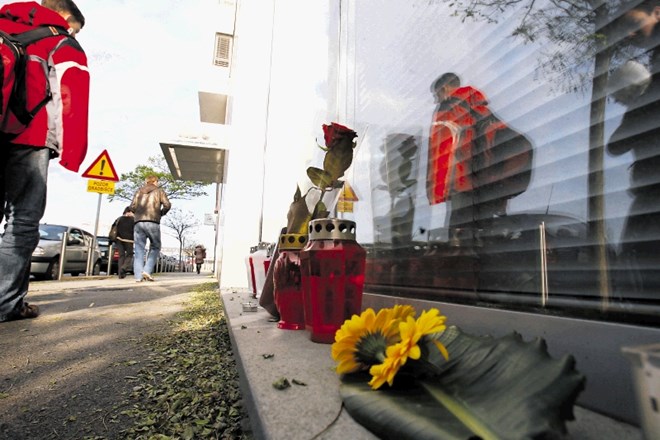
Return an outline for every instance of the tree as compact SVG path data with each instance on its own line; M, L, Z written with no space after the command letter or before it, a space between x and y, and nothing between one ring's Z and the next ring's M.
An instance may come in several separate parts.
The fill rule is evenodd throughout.
M600 272L599 287L605 308L609 299L609 286L606 242L604 188L604 155L605 135L604 124L608 77L613 68L627 58L640 57L640 53L618 44L623 35L615 35L610 25L614 17L613 11L618 10L622 0L550 0L544 3L533 0L439 0L454 8L454 15L465 19L482 20L494 23L508 11L514 9L521 11L520 20L512 34L527 43L543 41L537 70L559 85L558 89L564 92L584 92L591 83L591 97L589 127L588 212L588 227L589 241L596 244L596 257Z
M179 250L179 262L182 266L182 258L183 252L191 232L199 225L199 223L194 215L190 212L185 213L179 209L173 208L166 216L162 217L162 224L174 232L170 235L177 239L180 245Z
M166 193L169 199L189 200L201 196L207 196L205 188L208 184L200 181L191 181L175 180L169 171L164 157L160 156L148 158L147 165L138 165L133 171L121 175L116 187L115 193L108 196L108 200L112 202L116 199L130 202L139 188L143 186L147 176L153 174L159 178L159 184Z

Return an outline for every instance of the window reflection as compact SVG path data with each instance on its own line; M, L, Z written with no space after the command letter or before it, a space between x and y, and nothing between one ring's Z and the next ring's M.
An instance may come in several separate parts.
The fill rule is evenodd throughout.
M461 2L396 2L382 2L381 14L374 18L372 6L355 5L355 27L371 29L354 40L355 69L346 81L356 87L355 123L371 126L360 160L368 163L371 175L356 175L351 185L373 190L356 207L359 240L368 250L367 282L372 288L396 286L395 294L419 295L517 306L554 308L563 312L623 320L656 313L660 288L660 156L655 145L660 133L659 32L652 17L660 16L658 1L636 5L607 2L594 9L585 2L553 2L513 3L463 6ZM494 143L495 130L489 132L476 124L491 114L512 131Z
M660 28L657 24L660 16L660 1L647 0L638 4L630 3L614 26L621 38L620 45L637 47L649 56L649 69L637 61L629 61L616 71L612 79L617 80L618 86L613 93L616 100L626 107L624 115L609 140L607 150L613 157L629 153L633 156L629 171L630 178L628 192L632 200L623 229L618 256L617 288L621 295L652 299L657 297L660 286L660 184L660 69Z

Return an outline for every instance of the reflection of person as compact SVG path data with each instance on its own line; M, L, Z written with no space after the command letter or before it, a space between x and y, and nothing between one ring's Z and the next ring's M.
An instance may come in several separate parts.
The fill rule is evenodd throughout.
M461 229L471 227L476 220L504 214L506 209L506 199L498 199L494 201L480 201L478 195L478 185L473 171L475 133L475 125L479 119L490 114L487 98L482 92L471 86L461 86L459 77L453 73L445 73L433 82L432 91L436 97L438 105L434 113L430 136L427 183L427 193L431 205L450 200L451 208L448 222L452 234Z
M0 322L18 319L35 318L39 313L38 307L23 301L28 291L31 255L39 240L39 223L45 211L48 167L50 158L60 157L59 163L68 170L77 172L87 153L89 77L85 53L75 39L61 35L41 39L29 47L28 54L48 62L48 70L53 73L45 77L44 67L35 62L27 62L28 107L33 108L44 96L44 84L49 82L52 99L36 111L34 118L23 132L14 137L2 136L0 140L0 220L5 219L5 230L0 246ZM43 0L41 5L33 2L21 2L6 4L0 10L0 29L11 34L32 29L37 25L47 25L65 29L73 37L84 25L86 20L72 0ZM62 100L62 90L66 90L68 99Z
M129 208L134 212L134 244L135 248L134 257L134 276L137 282L145 280L154 281L152 276L160 251L161 245L160 222L161 216L165 215L171 208L171 204L164 190L158 186L158 177L150 174L146 179L146 184L137 191ZM149 240L149 252L145 263L145 251L147 239Z
M627 10L618 21L616 29L625 36L624 43L631 44L650 51L651 82L646 91L629 104L620 124L611 137L606 150L613 155L620 155L631 151L634 157L630 173L630 186L629 191L633 198L622 234L621 245L621 257L626 265L625 272L632 275L631 285L625 288L631 288L637 292L651 292L657 294L657 284L651 286L651 276L657 277L658 253L660 245L660 166L660 28L657 24L660 20L660 0L639 0L624 9Z
M195 247L194 251L194 255L196 267L197 274L200 274L202 264L203 264L206 257L206 250L204 246L200 244Z
M118 277L122 279L126 277L127 272L132 272L133 268L133 254L134 232L134 215L130 207L126 207L123 212L123 215L119 217L115 220L117 231L117 236L115 242L119 254L118 263Z
M394 245L406 245L412 241L413 233L413 222L415 215L415 199L417 184L415 177L417 175L418 147L415 137L404 133L391 133L386 136L381 148L384 153L384 159L379 165L379 172L386 185L377 187L385 189L389 194L389 211L383 216L374 220L379 227L378 237L381 231L386 231L389 224L389 234ZM382 201L372 198L375 204L374 206L383 205Z

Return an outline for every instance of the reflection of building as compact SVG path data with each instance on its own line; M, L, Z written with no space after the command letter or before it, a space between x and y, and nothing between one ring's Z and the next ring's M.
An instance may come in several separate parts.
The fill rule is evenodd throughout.
M636 418L627 361L619 354L621 345L657 341L660 299L605 295L599 284L615 271L607 257L613 244L588 232L596 215L608 228L621 223L625 203L629 162L603 157L601 165L592 163L599 149L589 141L594 132L611 130L618 121L606 119L591 123L591 94L563 93L562 84L535 68L544 60L540 42L523 46L504 23L515 23L515 18L498 23L464 23L453 17L445 2L382 1L376 15L370 2L250 2L238 0L234 27L217 31L233 37L227 88L217 93L228 95L225 120L226 138L217 145L229 153L221 208L226 214L218 241L222 258L221 284L225 287L246 285L244 258L256 241L274 241L285 222L298 175L304 175L305 163L316 151L315 138L321 139L321 124L335 121L355 128L360 146L346 179L361 196L351 216L357 223L358 240L369 252L365 305L377 307L405 301L418 305L438 304L454 323L478 333L504 334L516 330L528 338L542 335L556 354L572 353L590 385L579 403L634 423ZM428 204L415 181L419 174L413 145L426 145L428 139L414 134L415 143L407 143L408 127L420 127L418 133L426 133L428 116L433 107L427 86L449 64L477 87L488 86L490 102L499 116L534 140L535 158L532 182L528 190L509 201L507 215L489 218L467 249L447 239L430 218ZM594 201L622 201L607 205L604 214L593 209ZM603 187L594 189L594 175L605 173ZM412 216L421 230L417 235L410 225ZM445 17L441 30L432 17ZM615 104L605 103L607 118ZM447 35L457 36L453 44L447 44ZM205 159L201 165L213 166L213 159Z

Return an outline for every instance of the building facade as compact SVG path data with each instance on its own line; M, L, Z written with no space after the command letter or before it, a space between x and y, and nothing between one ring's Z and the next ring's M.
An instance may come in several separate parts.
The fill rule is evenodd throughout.
M322 124L338 122L358 132L354 162L344 178L358 197L351 209L334 215L356 221L358 242L368 250L365 305L377 307L401 303L439 306L450 322L468 331L501 335L516 331L528 338L544 337L553 356L574 355L579 370L587 375L587 388L578 403L631 423L639 423L628 360L621 354L621 347L656 342L660 339L660 265L657 192L660 171L652 166L660 151L652 142L660 120L655 112L657 64L653 47L642 49L627 43L631 29L621 30L619 2L558 2L492 3L493 7L437 0L342 0L318 2L272 0L263 2L237 1L233 31L228 105L229 161L221 211L219 242L222 253L221 286L248 286L244 258L259 241L276 242L296 188L307 183L306 168L321 160Z

